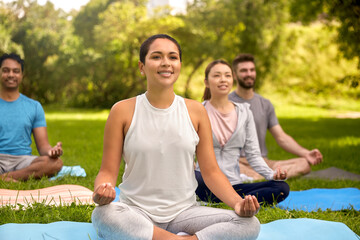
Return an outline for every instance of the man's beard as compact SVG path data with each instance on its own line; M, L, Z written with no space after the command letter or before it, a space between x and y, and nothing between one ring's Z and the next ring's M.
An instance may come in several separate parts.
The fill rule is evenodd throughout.
M249 89L253 88L255 84L255 80L257 79L254 78L249 76L249 77L244 78L246 79L240 79L242 78L237 77L237 82L241 87L245 89ZM249 78L253 80L252 83L248 84L245 83L245 80L247 80Z

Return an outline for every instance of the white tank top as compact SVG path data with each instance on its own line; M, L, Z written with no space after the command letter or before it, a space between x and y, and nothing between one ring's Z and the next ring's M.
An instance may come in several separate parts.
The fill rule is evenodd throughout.
M196 146L200 140L194 128L187 110L184 99L176 95L172 104L168 109L159 109L152 106L147 99L145 94L137 96L134 114L132 120L130 127L125 137L123 151L123 156L126 164L122 182L119 186L120 190L120 201L130 205L136 206L143 210L153 221L161 223L168 222L172 220L181 212L196 203L196 198L195 191L197 187L197 182L194 175L194 170L193 163Z

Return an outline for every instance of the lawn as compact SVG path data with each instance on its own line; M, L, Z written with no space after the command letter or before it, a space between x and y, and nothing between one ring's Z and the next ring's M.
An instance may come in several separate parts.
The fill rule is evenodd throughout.
M77 184L82 185L92 190L94 181L100 166L102 154L103 133L108 111L98 110L77 110L67 109L60 111L56 111L46 108L46 114L50 143L54 144L58 141L62 141L64 151L63 160L65 165L70 166L79 165L86 170L87 177L68 177L50 182L47 178L17 183L10 183L0 182L0 188L15 189L36 189L61 184ZM305 107L290 109L285 106L276 106L280 122L285 131L295 138L300 144L308 148L317 148L323 153L324 161L321 165L313 167L313 171L333 166L355 173L360 174L359 158L360 154L360 119L346 119L336 118L333 111L310 109ZM86 205L82 206L56 207L45 206L41 204L37 204L30 208L19 211L6 207L0 209L0 224L11 223L46 223L58 221L68 221L91 222L91 213L94 207ZM283 218L312 218L333 221L343 222L360 236L360 216L359 211L352 210L334 211L325 210L316 212L288 211L272 207L264 207L257 215L262 224ZM334 188L353 187L360 188L360 181L350 181L308 180L298 178L287 180L292 190L303 190L313 188ZM269 135L267 141L271 159L286 159L294 156L281 150ZM35 146L33 146L35 155Z

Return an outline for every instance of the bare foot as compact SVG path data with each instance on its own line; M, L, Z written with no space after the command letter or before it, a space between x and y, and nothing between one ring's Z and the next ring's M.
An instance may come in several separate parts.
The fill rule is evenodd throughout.
M18 182L18 180L14 179L10 176L6 175L8 174L2 174L4 175L0 175L0 180L4 181L5 182Z

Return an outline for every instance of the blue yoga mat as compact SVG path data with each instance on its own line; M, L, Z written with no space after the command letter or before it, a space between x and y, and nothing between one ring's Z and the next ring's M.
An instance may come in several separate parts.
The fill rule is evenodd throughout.
M312 189L301 191L291 191L288 197L282 202L278 204L279 208L290 210L301 210L309 212L313 211L329 209L335 211L346 209L354 208L356 210L360 210L360 190L356 188L327 189L318 189L314 188L316 189Z
M299 219L287 219L274 221L266 224L261 224L261 230L259 236L257 240L267 240L271 239L278 240L304 240L308 239L321 240L358 240L359 238L354 232L343 223L327 221L311 219L301 218Z
M287 219L285 220L279 220L264 224L261 225L261 229L258 240L267 240L271 239L282 240L302 240L306 239L327 240L357 240L359 239L356 234L343 223L311 219ZM103 240L97 236L97 234L91 223L84 223L64 221L45 224L5 224L0 226L0 239L13 240L25 239L58 240Z
M329 209L333 211L337 211L345 209L349 209L353 207L356 210L360 211L360 190L356 188L327 189L316 189L312 189L301 191L291 191L288 197L282 202L278 204L278 207L282 209L293 210L301 210L309 212L314 211L320 210L325 210ZM119 201L120 188L115 187L116 193L116 197L114 201Z
M100 240L92 224L90 223L85 223L64 221L45 224L15 224L11 223L2 225L0 227L0 239L13 240L27 239L32 240L69 240L96 240L96 239Z
M278 208L289 210L300 210L309 212L314 211L320 210L325 210L329 209L333 211L336 211L353 208L358 211L360 210L360 190L356 188L327 189L321 189L315 188L311 189L302 191L290 191L289 196L282 202L278 204ZM119 201L120 188L115 187L116 192L116 196L114 202Z
M118 202L119 200L120 189L117 187L115 187L116 195L114 200L112 201L114 202Z

